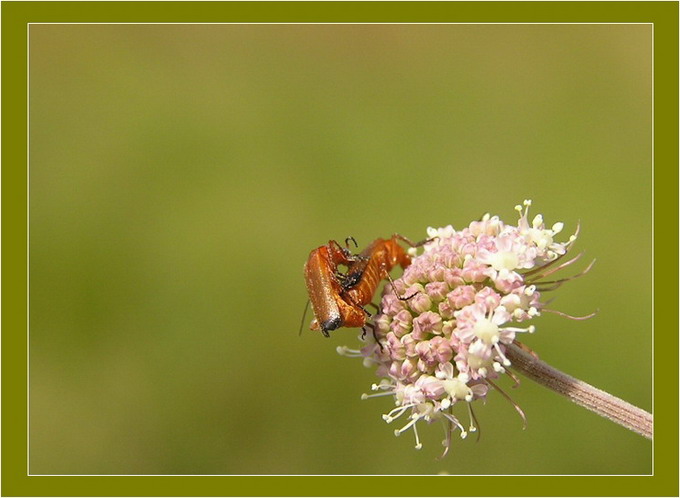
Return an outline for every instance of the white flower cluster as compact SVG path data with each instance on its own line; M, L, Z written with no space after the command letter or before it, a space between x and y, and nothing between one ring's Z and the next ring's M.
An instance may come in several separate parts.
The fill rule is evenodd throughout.
M423 253L415 257L401 278L386 286L379 313L372 322L373 332L365 335L363 349L356 351L339 347L342 354L364 357L364 365L377 365L377 375L384 379L372 388L379 393L364 396L394 395L396 408L382 417L389 423L407 414L408 421L395 434L414 429L417 449L421 447L416 426L418 421L442 420L446 426L445 454L450 446L453 431L458 429L462 438L476 429L472 402L485 397L490 387L499 388L492 382L511 365L505 354L506 346L516 340L517 333L534 332L534 326L520 327L512 325L538 316L542 308L541 291L553 288L563 281L545 282L544 278L574 261L556 265L576 238L576 233L563 243L555 242L554 237L564 228L560 222L547 229L540 214L528 222L529 200L517 207L520 217L516 226L506 225L496 216L487 215L458 232L451 227L428 229L429 242L425 245ZM467 405L470 422L467 430L453 413L453 406L462 402Z

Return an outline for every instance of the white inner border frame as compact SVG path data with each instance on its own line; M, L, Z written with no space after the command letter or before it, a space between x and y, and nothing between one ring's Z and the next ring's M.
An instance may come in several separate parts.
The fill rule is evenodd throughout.
M30 144L30 26L35 25L647 25L651 26L651 180L652 184L651 199L651 367L651 386L652 416L655 412L655 380L654 376L655 312L654 294L655 290L654 272L655 268L654 248L655 144L654 113L655 101L654 86L655 82L654 65L654 23L632 22L60 22L27 22L26 35L27 65L26 108L27 128L26 132L27 142L27 163L26 167L27 175L27 246L26 253L27 315L26 345L27 353L27 389L26 448L27 452L26 469L26 476L75 477L99 476L162 477L208 477L223 476L227 477L288 476L319 476L319 474L30 474L30 279ZM458 476L555 477L573 476L596 477L655 476L654 437L651 439L651 474L470 474L448 474L444 477ZM333 477L344 477L401 476L399 474L328 474ZM419 474L401 474L401 475L423 477ZM441 477L435 474L430 477Z

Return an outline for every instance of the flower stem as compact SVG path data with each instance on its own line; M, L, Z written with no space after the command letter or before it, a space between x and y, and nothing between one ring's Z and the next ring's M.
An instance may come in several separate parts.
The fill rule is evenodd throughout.
M651 440L653 431L653 415L627 402L557 370L516 345L511 344L506 346L506 356L511 362L514 369L534 381L568 398L579 405L588 409Z

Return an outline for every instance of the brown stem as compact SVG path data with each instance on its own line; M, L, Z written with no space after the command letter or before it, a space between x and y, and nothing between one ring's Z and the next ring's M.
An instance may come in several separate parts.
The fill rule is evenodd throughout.
M561 372L555 369L514 344L506 345L506 356L511 362L514 369L534 381L568 398L578 404L649 439L653 436L653 417L650 413L590 385Z

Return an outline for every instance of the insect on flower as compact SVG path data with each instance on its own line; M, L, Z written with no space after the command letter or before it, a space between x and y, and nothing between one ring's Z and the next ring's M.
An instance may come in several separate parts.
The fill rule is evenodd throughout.
M311 251L304 268L305 279L309 297L315 317L310 326L310 330L321 330L324 336L329 337L329 332L342 327L364 327L370 314L363 307L370 304L380 282L386 278L391 281L389 273L397 264L404 269L410 265L411 260L408 254L396 241L401 240L413 247L423 245L426 241L414 243L405 237L395 234L389 239L378 238L359 254L353 254L333 240L327 244ZM339 270L341 264L348 268L344 273ZM401 297L407 299L413 296Z

